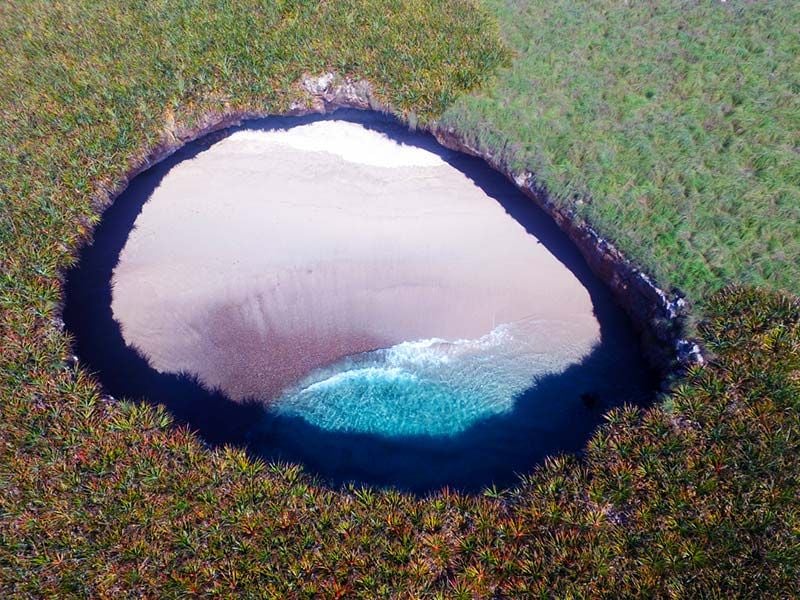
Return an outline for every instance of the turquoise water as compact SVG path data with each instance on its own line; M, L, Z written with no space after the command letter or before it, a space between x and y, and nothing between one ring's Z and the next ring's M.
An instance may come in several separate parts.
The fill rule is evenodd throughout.
M580 339L577 322L532 320L503 324L479 339L450 341L434 339L406 342L391 347L353 356L312 373L277 399L270 409L277 415L302 418L310 424L328 431L366 433L392 437L417 435L450 436L461 433L477 422L492 416L506 414L513 410L516 398L543 376L557 374L584 358L593 348L585 342L557 343L553 340Z

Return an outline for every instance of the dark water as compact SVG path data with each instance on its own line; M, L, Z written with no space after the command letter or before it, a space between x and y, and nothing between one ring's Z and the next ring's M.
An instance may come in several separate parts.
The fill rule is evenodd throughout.
M502 412L487 415L459 430L446 431L432 426L430 433L407 432L399 422L394 433L345 431L322 426L298 412L267 410L261 402L239 403L204 388L191 376L156 372L139 353L126 345L111 309L111 278L123 247L145 202L171 167L203 150L231 130L189 145L165 161L137 177L104 215L95 232L94 242L83 249L78 265L67 274L64 321L76 339L76 352L85 367L96 373L105 389L113 396L164 404L180 423L186 423L211 444L234 443L261 457L299 462L334 486L347 481L397 487L422 494L445 485L471 492L493 484L506 487L550 454L580 451L608 408L625 403L643 404L650 400L656 383L641 357L636 338L622 310L615 305L607 289L592 275L576 248L554 223L514 186L480 160L443 149L429 136L410 133L394 122L368 113L338 112L334 118L354 121L388 134L396 140L430 149L470 178L532 234L582 283L589 293L601 331L601 341L588 356L559 373L544 376L519 393ZM330 117L274 118L248 123L247 128L284 128ZM395 381L388 387L367 390L375 398L399 392ZM357 397L359 388L350 388L348 398Z

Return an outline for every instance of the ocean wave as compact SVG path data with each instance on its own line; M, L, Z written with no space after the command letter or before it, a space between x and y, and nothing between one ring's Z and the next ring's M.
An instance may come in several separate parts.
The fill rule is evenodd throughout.
M505 324L497 327L488 334L476 339L469 339L447 340L439 338L432 338L414 341L403 342L384 350L375 351L383 354L382 358L390 365L407 366L428 366L445 364L469 354L484 352L505 342L510 341L511 337L509 326Z
M371 381L375 382L381 380L388 382L401 382L412 383L418 380L417 376L402 369L397 367L374 367L351 369L336 373L320 381L311 384L300 390L299 394L318 392L316 391L328 390L337 386L360 384Z
M403 342L392 347L352 356L326 368L313 372L275 401L270 408L278 414L300 417L324 429L373 433L390 436L401 435L455 435L479 420L511 411L517 397L543 376L562 371L582 357L586 350L566 345L560 348L550 342L553 328L560 329L560 324L543 321L529 321L522 323L502 324L484 336L473 339L446 340L437 338ZM539 344L531 344L531 335L538 333Z

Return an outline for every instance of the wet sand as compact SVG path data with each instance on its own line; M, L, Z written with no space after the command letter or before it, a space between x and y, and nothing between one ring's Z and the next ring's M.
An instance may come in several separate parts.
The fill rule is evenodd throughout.
M112 310L126 343L136 348L160 373L192 373L206 386L237 400L256 398L268 401L310 372L351 355L408 341L436 338L451 340L480 338L501 324L533 319L571 323L551 339L535 341L543 348L568 346L586 354L599 342L600 331L589 294L575 276L482 189L436 154L414 146L402 146L381 133L351 122L324 120L283 131L241 130L169 170L139 215L114 271Z

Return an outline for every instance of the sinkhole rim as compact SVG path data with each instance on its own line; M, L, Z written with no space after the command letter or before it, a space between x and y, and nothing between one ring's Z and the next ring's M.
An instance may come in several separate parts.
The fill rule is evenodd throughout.
M363 124L362 119L373 124L378 123L378 128L391 127L412 137L417 138L424 135L428 145L437 151L447 150L429 134L419 134L408 128L396 118L371 111L360 111L356 115L349 111L344 112L337 111L329 114L299 116L279 116L273 115L245 121L243 124L232 127L228 125L225 119L210 128L210 132L201 131L191 139L186 140L168 151L164 150L160 159L147 162L146 166L133 170L127 181L131 184L140 175L168 162L173 157L177 158L176 164L183 160L180 156L181 152L195 144L204 150L218 141L241 129L251 129L259 122L276 120L284 122L294 122L294 125L286 124L285 129L304 122L314 122L320 120L343 120ZM94 246L94 241L90 244L84 243L80 248L80 258L64 279L64 303L63 303L65 323L70 321L67 314L69 306L68 290L73 272L81 268L86 250ZM118 200L129 190L130 185L125 185L120 191L113 196L113 200L109 203L100 220L89 235L96 233L106 219L106 213L118 204ZM305 472L327 486L336 489L342 486L343 481L330 483L314 469L300 461ZM193 427L189 418L189 424L196 432L200 440L216 445L231 442L228 440L215 440L203 433L202 428ZM469 160L479 164L481 168L503 178L503 174L495 169L483 159L469 157ZM530 203L534 210L541 212L542 220L557 229L557 225L551 217L533 205L531 200L523 197L524 201ZM114 394L103 380L103 374L98 372L98 385L105 393ZM71 327L67 327L73 334L73 349L76 355L81 357L78 338ZM583 441L578 449L566 450L571 453L581 453L592 434L591 432ZM182 424L183 419L173 409L168 409L175 419L176 426ZM608 287L594 275L590 274L605 292L610 295ZM651 404L657 384L654 380L652 387L650 397L643 405ZM152 404L159 401L146 397L132 399ZM520 483L516 474L512 484L505 483L503 487L515 487ZM232 442L249 449L247 440L240 440ZM577 252L577 247L567 239L567 245ZM550 456L562 453L560 449L546 455ZM376 487L394 487L391 485L377 484ZM533 468L542 461L537 461L529 470ZM559 231L559 236L566 237L564 233ZM637 350L641 354L639 345L637 340ZM591 430L596 430L596 424ZM459 152L458 156L465 156ZM249 407L245 406L245 413ZM444 486L452 487L445 483ZM521 192L515 192L521 196ZM368 482L367 485L375 485ZM590 270L585 266L585 270Z

